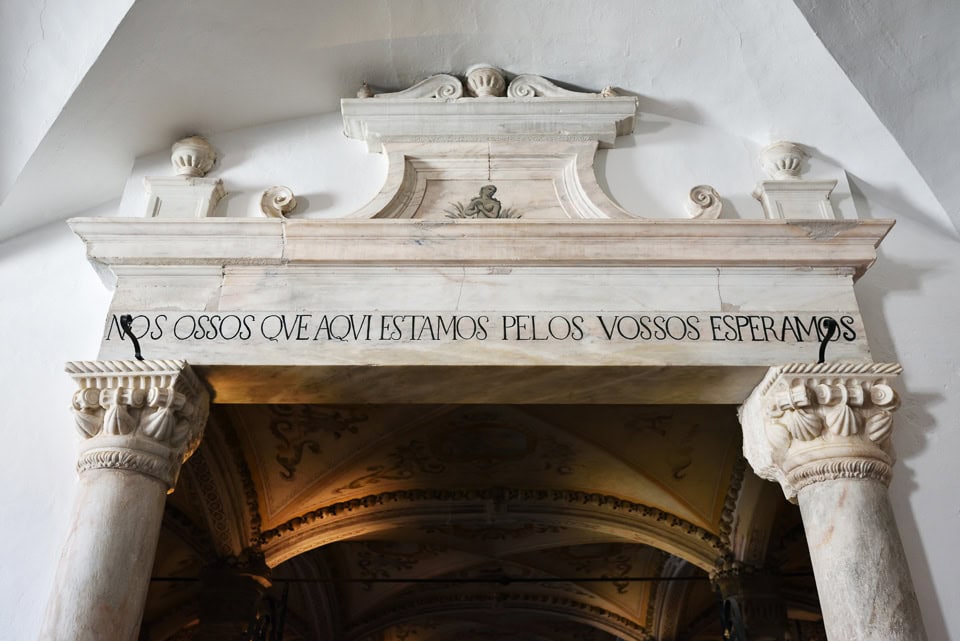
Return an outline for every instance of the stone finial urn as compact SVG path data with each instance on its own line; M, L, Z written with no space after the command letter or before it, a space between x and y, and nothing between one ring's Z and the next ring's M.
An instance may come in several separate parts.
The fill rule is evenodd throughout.
M468 68L466 74L466 84L469 95L476 97L504 97L506 89L506 83L502 70L488 64L476 64Z
M173 144L172 149L171 161L176 171L177 175L191 177L203 177L213 166L216 160L216 152L209 142L201 136L192 136L180 140Z
M808 155L799 144L787 141L779 141L766 146L760 153L759 160L762 167L769 176L775 180L794 180L800 178L803 160Z

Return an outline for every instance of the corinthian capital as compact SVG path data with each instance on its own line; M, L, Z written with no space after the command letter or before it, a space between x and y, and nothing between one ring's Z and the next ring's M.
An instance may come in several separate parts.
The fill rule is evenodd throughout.
M756 473L763 478L780 482L788 499L793 500L802 488L817 482L840 478L871 478L889 482L894 458L890 441L893 424L893 413L899 405L899 398L888 382L903 370L899 364L865 363L841 363L807 364L797 363L772 368L740 409L744 438L744 453Z
M163 360L140 361L81 361L67 363L66 370L78 384L79 389L73 396L72 405L77 427L84 438L77 465L80 474L89 470L107 468L129 470L152 476L167 484L169 491L175 486L181 465L193 453L200 442L207 417L209 401L208 392L185 361Z

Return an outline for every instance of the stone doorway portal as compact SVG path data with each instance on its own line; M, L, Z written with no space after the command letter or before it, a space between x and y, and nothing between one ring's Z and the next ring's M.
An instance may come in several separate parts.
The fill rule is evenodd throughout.
M210 591L224 601L236 594L203 578L228 559L237 589L254 574L271 587L258 608L230 611L235 626L248 625L252 614L283 603L284 639L415 641L455 639L715 639L720 633L720 589L750 605L754 635L816 630L820 614L799 512L771 485L755 478L741 457L740 430L734 406L670 405L369 405L215 405L203 444L183 468L177 491L170 496L141 637L146 640L204 638L202 608L210 608ZM749 558L733 559L733 538L749 552Z

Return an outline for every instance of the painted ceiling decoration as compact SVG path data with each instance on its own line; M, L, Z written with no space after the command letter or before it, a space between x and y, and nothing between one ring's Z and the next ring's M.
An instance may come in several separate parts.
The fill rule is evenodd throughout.
M285 590L289 615L284 639L340 638L352 641L446 641L455 639L634 640L715 638L718 624L712 573L738 566L735 544L750 530L771 530L759 545L760 567L776 564L790 569L794 608L816 618L817 604L803 599L812 586L798 515L773 493L757 508L742 493L745 464L739 453L739 429L730 408L694 406L578 406L408 405L376 406L253 405L216 407L206 441L184 468L181 487L171 495L154 577L184 577L185 582L154 582L144 625L143 639L184 638L196 626L199 583L191 582L216 558L263 550L273 591ZM654 506L632 502L629 497L660 498ZM617 487L618 497L597 492L603 488ZM771 519L790 536L772 530Z

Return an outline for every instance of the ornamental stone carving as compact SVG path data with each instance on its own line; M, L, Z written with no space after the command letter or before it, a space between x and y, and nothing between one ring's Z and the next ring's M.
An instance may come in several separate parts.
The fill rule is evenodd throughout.
M418 82L406 89L401 91L373 94L374 98L413 99L429 98L441 100L454 100L463 97L463 86L460 78L447 74L436 74Z
M67 363L67 372L75 379L79 388L72 398L72 407L77 427L84 438L77 464L78 472L82 474L90 470L107 468L134 471L157 479L165 483L170 491L175 487L181 465L195 450L199 444L207 417L209 398L207 391L185 361L163 360L141 361L84 361Z
M171 150L171 161L178 176L197 177L203 177L211 170L216 161L217 156L214 148L206 139L200 136L192 136L180 140L174 143Z
M759 161L764 171L774 180L786 180L799 179L802 171L802 162L808 155L799 144L787 141L777 141L763 148L760 153Z
M793 501L799 491L810 484L838 478L873 478L888 484L894 459L890 440L893 424L893 412L899 407L899 399L888 380L902 371L900 365L875 363L827 363L823 364L794 364L772 368L740 410L744 433L744 453L759 476L780 482L787 497Z
M263 192L260 204L261 210L266 216L276 218L286 218L286 215L294 211L297 206L297 201L293 192L289 187L283 186L273 186Z
M695 219L712 220L718 218L722 210L722 200L718 192L711 185L698 185L693 187L689 193L688 199L685 204L685 208L689 216Z
M466 73L466 84L469 95L475 97L503 97L506 89L506 82L502 71L494 66L486 64L478 64L470 67Z
M464 97L479 98L505 98L517 99L540 98L618 98L620 93L613 87L608 86L598 93L568 90L541 76L534 74L519 74L507 83L504 71L488 63L480 63L469 66L463 75L463 82L458 76L444 73L432 75L403 90L377 93L364 81L356 95L358 99L378 98L397 99L433 99L443 101L454 101Z

